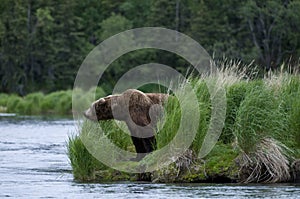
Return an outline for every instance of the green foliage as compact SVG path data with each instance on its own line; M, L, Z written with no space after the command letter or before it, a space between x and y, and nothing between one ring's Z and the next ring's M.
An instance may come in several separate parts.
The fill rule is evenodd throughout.
M283 84L282 88L281 88L279 96L282 100L283 101L282 106L283 110L286 112L288 120L289 129L288 134L289 141L287 144L291 147L296 147L300 150L300 80L299 76L292 76L287 79Z
M145 93L166 93L168 92L168 88L158 84L156 84L150 83L152 84L147 84L140 87L137 89Z
M127 150L134 150L134 148L131 140L130 133L127 128L125 124L126 123L121 123L119 122L118 124L114 121L110 120L111 121L104 121L100 122L100 125L103 130L104 131L106 136L117 146L122 149ZM120 126L117 125L122 125L122 129L118 127ZM126 132L122 131L125 130Z
M295 101L292 104L292 108L290 112L288 113L290 114L289 117L290 133L291 133L295 141L295 144L299 150L300 148L300 95L299 91L296 99L295 97Z
M58 91L49 94L45 96L45 98L41 104L41 108L43 112L54 112L54 110L58 110L59 109L55 107L61 106L60 105L60 101L62 98L64 103L65 99L63 98L67 98L66 93L68 93L68 91L66 92L62 91ZM69 102L70 104L71 102L71 98Z
M271 90L271 89L263 85L255 85L246 92L245 99L241 103L236 115L236 119L234 129L234 133L237 138L239 145L245 152L249 152L254 150L256 146L263 138L270 137L281 139L282 134L286 133L287 125L286 117L284 112L280 108L280 103Z
M6 104L7 110L7 112L12 113L14 113L16 109L16 108L18 105L23 99L20 97L16 95L12 95L12 97L11 95L7 101L7 106Z
M165 116L162 121L164 121L163 124L159 124L158 126L163 127L158 133L156 137L157 145L157 149L160 149L167 145L174 137L178 132L179 125L178 121L180 121L181 117L181 113L180 106L179 102L177 98L173 96L169 98L165 107Z
M96 99L100 99L101 97L105 97L106 95L105 91L100 87L96 87L95 96Z
M152 5L153 1L153 0L144 1L136 0L127 0L120 4L119 8L120 8L121 13L124 14L125 17L133 23L133 27L145 27L145 18L146 20L151 12L152 11L148 8ZM140 12L135 12L138 10Z
M108 38L109 37L121 32L132 28L132 24L129 20L124 17L120 15L112 14L112 16L106 19L101 22L101 26L103 30L100 35L101 40L104 40Z
M41 93L34 93L27 95L24 99L23 104L24 102L24 112L20 111L16 111L19 113L24 114L35 115L40 113L41 111L41 102L43 101L44 95Z
M226 90L226 95L227 103L226 114L225 125L222 133L220 137L220 141L221 140L225 143L231 143L233 142L235 137L233 133L235 128L237 113L240 108L241 103L243 102L247 94L247 92L249 92L257 86L259 87L263 86L263 81L259 80L255 80L251 81L241 81L227 87Z
M182 110L183 108L187 111L193 112L194 107L189 98L190 96L180 90L173 96L169 97L167 102L165 106L165 112L164 117L159 125L160 127L156 137L157 141L157 147L158 149L162 148L171 142L175 136L179 133L180 129L180 123L184 122ZM208 127L210 115L210 104L209 93L206 84L203 80L199 80L199 81L191 79L191 85L196 92L196 97L198 98L199 110L200 116L198 129L196 129L196 133L195 137L192 144L191 149L196 152L199 152L202 143ZM184 132L184 133L185 137L181 139L189 139L191 135L190 132ZM189 131L195 130L192 126ZM193 113L188 116L193 118ZM182 83L185 84L190 84L188 83ZM184 131L187 129L182 129ZM180 140L183 142L185 140Z
M226 113L225 126L221 135L220 140L221 140L225 143L232 143L234 139L234 135L233 133L237 112L239 109L241 102L244 100L248 86L249 83L245 82L240 82L233 85L232 85L226 89L227 93L226 92L227 106Z
M201 80L199 80L195 82L193 87L196 92L196 95L198 99L200 113L200 117L198 131L192 144L192 149L197 153L199 152L202 145L203 139L207 132L211 116L211 105L210 94L205 80L204 80L199 79Z
M87 181L94 180L95 178L95 170L105 168L103 165L90 154L82 142L79 136L70 136L67 145L68 152L68 156L70 160L73 171L74 178L77 180L83 181Z
M299 1L292 1L288 2L284 1L272 0L261 1L257 0L248 0L240 7L240 12L244 24L247 24L248 32L247 34L252 37L252 42L256 50L256 60L267 70L273 69L278 67L284 59L289 59L288 57L298 57L295 50L292 50L298 48L299 42L296 41L299 36L299 20L293 21L300 18L299 12L295 13L295 9L300 9ZM280 49L291 49L291 53L286 57L284 52ZM287 37L283 37L284 34Z
M176 1L160 0L156 1L152 1L154 2L150 5L150 10L148 18L149 18L149 22L148 22L150 26L159 27L163 27L173 29L177 29L178 31L178 27L176 27L176 22L175 23L176 17Z
M55 112L61 114L66 114L70 113L72 106L72 91L70 90L68 91L66 91L59 95L58 100L57 99L56 105L54 109Z
M9 93L17 93L22 96L32 92L41 91L47 93L59 90L66 90L72 87L76 73L84 58L95 46L105 39L124 30L140 27L164 27L176 30L187 34L200 43L211 55L212 53L217 60L225 56L231 59L237 59L247 63L255 60L262 70L269 69L276 69L284 62L296 63L300 54L300 33L299 29L300 15L298 11L300 7L300 1L289 1L269 0L262 2L258 0L239 1L235 0L178 0L174 1L160 0L141 1L137 0L118 1L98 0L81 1L77 0L69 0L56 2L50 1L44 1L2 0L0 7L0 49L1 53L0 60L0 92ZM131 54L117 60L108 71L107 75L103 80L101 87L110 92L116 80L131 67L144 63L154 62L167 64L184 73L186 64L181 57L158 51L153 53L148 49L141 52Z
M246 61L251 61L252 57L249 58L247 54L251 50L251 46L247 42L247 38L243 38L245 33L245 26L241 22L240 16L237 14L237 10L242 6L241 1L233 0L225 0L221 1L215 0L205 0L203 1L197 1L191 2L190 35L198 40L210 54L214 54L215 58L219 59L220 58L225 55L230 58L242 58ZM241 45L241 41L243 41L243 47L242 49L238 46ZM234 33L239 28L239 34ZM235 9L231 8L235 7Z
M8 99L9 99L9 95L8 94L0 93L0 106L5 106L6 107Z
M45 95L43 93L39 92L29 94L23 97L20 97L14 94L12 95L4 94L0 94L0 106L6 109L7 112L23 114L28 115L47 114L51 114L66 115L71 114L72 106L72 95L76 100L77 106L82 107L84 110L88 108L93 101L102 97L107 96L103 89L99 87L96 87L91 89L83 95L83 92L75 89L74 91L70 90L53 92L49 94Z
M0 94L0 103L2 113L3 110L11 113L16 113L26 115L51 114L66 115L71 114L72 106L72 96L73 94L79 104L78 105L85 109L86 109L90 106L91 102L95 101L95 95L97 99L106 95L102 88L97 87L96 89L91 89L86 96L79 92L70 90L53 92L49 94L45 95L43 93L39 92L29 94L24 97L20 97L16 95Z
M209 155L205 157L205 170L207 175L210 176L228 176L234 179L237 175L238 169L236 165L235 164L235 159L238 155L239 153L238 151L233 149L230 145L226 145L221 143L217 143Z
M114 158L120 154L113 154L110 148L106 148L103 152L102 144L108 147L112 145L117 147L126 151L134 151L134 147L132 143L130 135L126 125L124 122L117 122L112 120L110 121L101 121L98 123L87 120L84 120L80 127L80 137L83 143L84 143L88 146L87 148L95 153L92 155L101 155L98 157L102 158L104 153L110 160ZM94 152L99 152L100 150L103 154L102 155Z

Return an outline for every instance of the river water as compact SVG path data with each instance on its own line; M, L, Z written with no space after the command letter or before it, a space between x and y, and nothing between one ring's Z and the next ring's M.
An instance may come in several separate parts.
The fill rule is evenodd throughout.
M290 184L254 185L222 184L159 184L127 182L107 183L79 183L74 181L67 155L66 144L68 137L76 132L76 127L74 122L70 119L47 118L37 117L24 117L0 114L0 198L88 198L177 198L282 198L300 198L300 185Z

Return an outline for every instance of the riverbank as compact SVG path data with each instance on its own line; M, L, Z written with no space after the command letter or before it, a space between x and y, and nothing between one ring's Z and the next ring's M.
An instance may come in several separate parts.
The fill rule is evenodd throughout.
M72 92L71 90L67 91L61 91L55 92L45 95L43 93L39 92L29 94L23 97L16 95L0 94L0 102L1 112L11 113L15 113L23 115L27 115L50 114L58 114L62 115L66 114L70 114L71 110Z
M15 94L10 94L0 93L0 113L14 113L22 115L72 115L72 90L66 90L64 91L58 91L47 94L43 94L42 92L38 92L32 93L22 97ZM105 92L100 88L96 88L96 97L105 96ZM87 96L78 96L80 102L85 103L87 100Z
M189 83L196 92L199 104L200 116L199 127L191 145L181 156L166 157L174 162L151 173L137 174L122 172L112 169L100 162L89 153L82 141L85 135L95 135L99 141L103 138L109 138L115 145L124 150L134 152L134 148L129 135L123 132L114 121L99 122L104 134L99 134L99 128L97 124L85 121L79 129L79 134L69 138L68 153L73 170L74 178L79 181L110 181L129 180L133 181L140 180L169 183L176 182L228 182L251 183L266 183L293 182L299 180L300 138L300 77L296 74L280 73L270 75L262 79L252 80L240 72L236 74L231 71L221 71L218 76L192 79ZM226 92L227 104L225 124L221 136L211 152L203 158L199 158L198 155L210 122L212 108L211 103L213 99L208 90L207 84L216 86L223 85ZM162 149L173 139L177 132L180 121L181 116L180 107L177 100L169 100L165 107L166 120L163 127L157 134L157 150ZM138 163L130 162L123 162L123 167L150 167L156 152L148 156ZM119 158L112 155L112 151L103 151L103 155L112 158Z

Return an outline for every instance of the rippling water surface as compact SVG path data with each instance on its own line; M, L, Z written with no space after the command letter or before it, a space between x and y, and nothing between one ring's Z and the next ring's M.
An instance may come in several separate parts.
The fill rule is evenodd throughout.
M76 125L71 119L61 119L29 117L19 117L11 115L0 115L0 198L97 198L192 198L300 198L300 185L286 184L258 185L212 184L157 184L125 182L96 184L92 183L78 183L74 181L71 173L71 169L66 152L66 143L68 136L75 133Z

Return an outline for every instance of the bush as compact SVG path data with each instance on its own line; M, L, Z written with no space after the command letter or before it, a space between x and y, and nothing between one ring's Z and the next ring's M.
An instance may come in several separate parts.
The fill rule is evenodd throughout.
M8 98L7 105L7 112L12 113L17 113L17 107L19 103L23 101L24 100L20 97L16 95L12 95Z
M72 106L72 98L73 94L78 102L77 106L80 106L85 109L89 107L92 101L101 97L105 96L105 93L102 88L97 87L90 90L91 91L84 95L79 90L74 92L71 90L62 91L58 91L45 95L43 93L39 92L29 94L23 98L16 95L0 94L0 106L4 107L7 112L31 115L44 114L57 114L64 115L71 114Z
M7 106L8 98L9 100L9 95L8 94L0 93L0 106L6 107Z
M47 95L45 97L41 104L41 109L43 113L55 113L56 108L61 98L65 96L67 91L56 91L58 92L54 92ZM70 102L71 104L71 101Z
M44 98L44 94L39 92L37 93L33 93L26 96L25 95L24 102L24 111L18 111L19 113L32 115L37 114L39 114L41 111L41 104Z
M55 113L62 114L70 114L72 109L72 91L69 90L69 91L60 92L57 96L57 101L55 106L54 109L53 109Z

